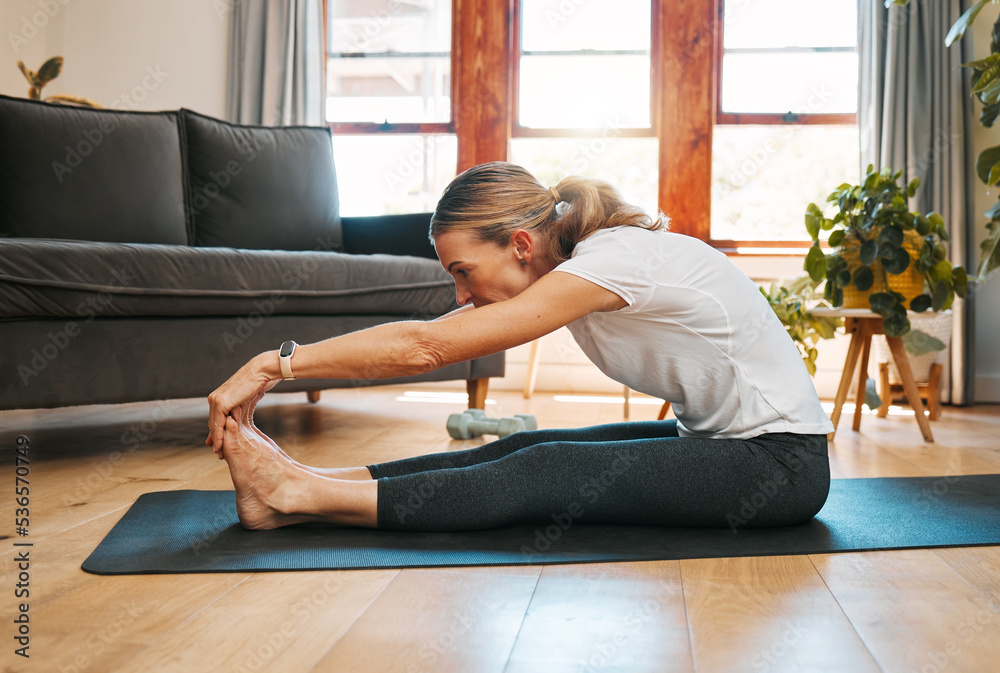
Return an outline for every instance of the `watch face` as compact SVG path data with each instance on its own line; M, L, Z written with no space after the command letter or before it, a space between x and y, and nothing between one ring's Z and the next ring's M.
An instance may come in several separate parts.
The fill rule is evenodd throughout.
M292 341L285 341L281 346L279 352L279 357L289 357L292 353L296 344Z

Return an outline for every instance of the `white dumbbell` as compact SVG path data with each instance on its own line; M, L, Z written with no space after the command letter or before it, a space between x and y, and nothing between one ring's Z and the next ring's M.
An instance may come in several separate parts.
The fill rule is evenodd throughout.
M534 416L529 414L519 414L511 418L487 418L484 411L479 409L469 409L462 413L450 415L447 422L447 429L451 437L455 439L469 439L486 434L494 434L502 438L520 431L537 429L537 422Z

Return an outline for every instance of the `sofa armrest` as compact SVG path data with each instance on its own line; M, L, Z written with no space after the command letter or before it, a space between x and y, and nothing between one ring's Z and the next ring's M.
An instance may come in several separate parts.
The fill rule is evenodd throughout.
M342 217L343 246L344 252L352 254L377 254L409 255L433 259L437 259L436 253L428 238L431 213L415 213L360 217Z

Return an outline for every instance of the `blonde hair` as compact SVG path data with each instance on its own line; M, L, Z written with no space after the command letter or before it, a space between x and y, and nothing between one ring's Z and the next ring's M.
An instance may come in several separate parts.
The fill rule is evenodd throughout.
M501 246L507 245L517 228L541 233L542 254L557 263L568 260L576 244L600 229L622 226L635 226L650 230L663 230L668 228L668 220L661 212L655 220L640 208L624 202L619 191L606 181L576 176L564 178L553 188L546 188L524 168L507 162L493 162L475 166L457 176L445 190L431 219L429 234L433 243L435 236L446 231L461 230L474 231L478 240L492 242Z

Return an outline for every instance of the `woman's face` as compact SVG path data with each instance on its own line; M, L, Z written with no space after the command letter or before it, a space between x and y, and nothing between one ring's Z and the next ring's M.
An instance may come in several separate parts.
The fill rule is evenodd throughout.
M525 254L512 243L506 246L499 246L493 243L477 240L470 231L452 230L438 234L435 238L435 246L442 265L454 278L456 286L456 299L461 306L471 302L476 308L513 297L527 288L533 280L530 268L520 264Z

